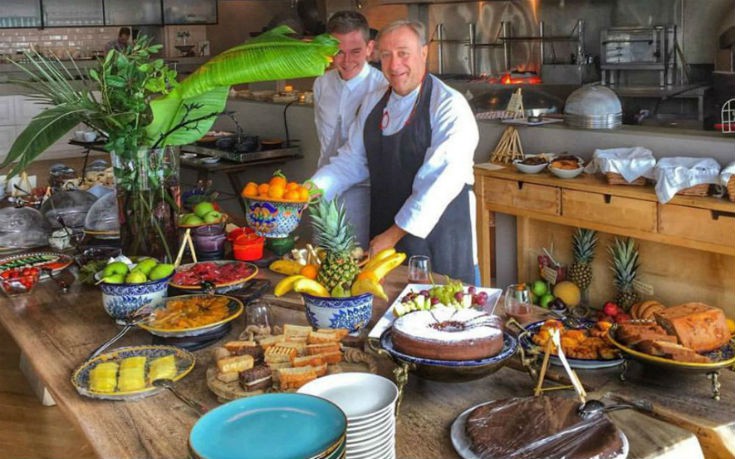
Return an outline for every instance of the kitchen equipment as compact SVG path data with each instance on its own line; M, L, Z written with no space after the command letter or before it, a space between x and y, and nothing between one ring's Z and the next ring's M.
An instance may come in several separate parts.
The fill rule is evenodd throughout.
M594 129L610 129L622 125L622 105L617 95L610 89L604 86L594 84L584 86L573 91L566 100L565 107L565 119L568 124L575 127Z
M637 71L659 71L659 86L664 87L673 85L676 66L676 25L669 25L615 27L602 30L600 37L602 84L617 85L620 81L620 71L624 70Z

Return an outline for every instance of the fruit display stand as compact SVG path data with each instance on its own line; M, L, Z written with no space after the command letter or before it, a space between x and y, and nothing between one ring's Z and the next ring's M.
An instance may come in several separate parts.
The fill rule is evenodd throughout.
M608 185L602 177L584 174L574 179L559 179L547 174L528 175L519 173L510 168L490 171L476 166L475 171L478 208L477 234L482 285L489 287L493 244L490 234L495 212L516 216L517 258L518 280L532 280L537 277L537 257L542 247L553 247L563 262L571 263L571 236L576 226L599 231L599 247L610 246L615 236L628 236L636 239L640 246L641 267L638 278L655 288L654 296L665 304L673 305L689 301L699 301L722 307L728 317L735 318L735 239L735 203L712 197L677 196L667 204L658 203L653 187L625 187ZM592 266L594 274L589 294L591 302L600 304L614 296L608 256L596 256Z

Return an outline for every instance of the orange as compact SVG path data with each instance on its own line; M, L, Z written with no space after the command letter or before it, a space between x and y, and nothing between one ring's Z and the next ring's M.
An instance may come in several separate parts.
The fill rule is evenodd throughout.
M243 189L241 194L246 197L254 197L258 195L258 186L257 184L253 182L249 182Z
M259 185L258 186L258 191L259 195L263 195L267 196L270 186L268 183L263 183Z
M280 170L279 170L274 173L274 174L270 180L269 183L270 186L280 185L285 188L285 187L287 183L286 177L282 174Z
M312 264L308 264L301 268L301 269L299 274L306 277L310 279L316 279L318 272L319 269L317 265Z
M298 191L299 190L289 190L291 191L286 191L286 192L283 197L285 199L291 201L297 201L295 202L301 201L300 195Z
M268 195L268 196L272 198L279 199L283 198L285 190L283 186L279 184L271 184L269 188Z
M286 186L286 190L289 191L297 190L300 188L300 184L296 182L288 182Z
M301 186L299 190L300 198L301 201L305 201L304 202L309 200L309 189L305 187Z
M370 279L376 282L380 281L379 280L377 276L373 271L369 270L367 270L360 272L357 276L357 280Z

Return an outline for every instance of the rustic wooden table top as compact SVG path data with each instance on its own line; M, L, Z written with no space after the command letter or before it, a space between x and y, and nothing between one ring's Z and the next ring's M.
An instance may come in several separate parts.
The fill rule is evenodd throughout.
M117 332L118 328L103 309L100 290L75 283L67 294L62 294L51 279L40 282L32 295L0 299L0 322L12 335L60 407L87 437L100 457L131 458L187 458L187 435L197 419L193 411L167 391L136 401L101 401L80 396L70 382L70 376L92 350ZM578 371L581 379L593 395L602 396L610 392L651 400L662 408L663 422L636 412L624 411L613 413L613 419L630 439L630 458L702 457L697 438L689 431L696 431L708 457L733 457L735 450L735 374L728 370L720 371L723 398L720 402L710 399L710 384L704 374L662 374L660 369L647 369L631 362L628 381L621 383L618 379L619 370ZM449 429L455 418L467 408L493 399L531 395L535 383L526 372L510 368L503 368L496 373L475 381L460 383L435 382L410 374L397 422L396 449L398 458L459 458L452 446ZM211 361L211 348L194 352L197 362L195 370L176 385L180 391L210 407L218 406L216 398L206 387L205 372ZM276 322L306 323L300 298L294 295L277 299L267 294L266 299L272 303ZM406 270L402 267L390 274L385 284L389 297L394 298L405 286ZM137 328L114 346L149 344L153 338L146 332ZM381 374L391 378L394 365L388 359L381 359ZM379 318L388 304L377 299L374 305L373 323ZM237 336L244 328L244 318L238 318L227 340ZM264 270L258 276L278 280L280 276ZM563 378L556 368L551 368L550 377L558 379ZM570 391L557 391L571 397Z

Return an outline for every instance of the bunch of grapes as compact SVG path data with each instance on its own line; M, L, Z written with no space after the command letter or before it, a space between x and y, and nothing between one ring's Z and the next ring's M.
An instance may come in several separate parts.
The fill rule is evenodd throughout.
M430 296L432 298L437 298L439 302L447 306L454 305L459 305L462 303L462 299L464 295L464 286L460 281L454 280L449 280L447 284L443 285L436 285L429 290Z

